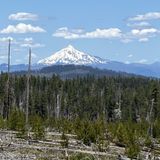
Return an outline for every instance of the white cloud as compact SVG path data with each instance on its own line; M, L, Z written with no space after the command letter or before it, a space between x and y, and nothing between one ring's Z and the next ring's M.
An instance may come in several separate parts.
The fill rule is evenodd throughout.
M5 55L0 55L0 60L3 60L9 58Z
M20 59L16 59L15 62L17 63L21 63L23 61Z
M144 59L139 60L137 63L142 63L143 64L148 62L148 60Z
M127 64L130 64L130 61L126 61L123 63Z
M28 43L25 43L20 45L21 47L30 48L28 47L35 48L41 48L46 46L44 44L36 43L31 43L33 44Z
M142 22L132 23L128 23L127 25L128 27L141 28L147 27L151 26L150 23L143 21Z
M32 37L28 37L23 40L28 43L32 43L33 42L33 38Z
M96 30L92 32L88 32L84 35L82 37L84 36L86 38L120 38L122 34L120 29L116 28L110 28L108 29L96 29Z
M160 33L160 31L158 29L154 28L149 28L145 29L135 29L131 30L132 35L137 36L144 36L153 35L159 33Z
M152 27L152 28L148 26L151 25L147 22L144 21L142 22L132 24L138 27L136 29L136 27L130 31L126 33L124 33L118 28L99 29L89 32L85 32L84 30L75 31L74 29L70 30L66 27L59 28L53 35L54 37L58 37L66 39L94 39L98 38L109 39L118 39L123 43L128 43L133 41L136 40L140 42L145 42L149 41L150 38L157 36L160 32L160 30Z
M17 40L12 37L0 37L0 44L1 48L3 46L5 49L7 44L8 45L9 40L11 40L11 45L17 45L19 43L16 41Z
M126 44L132 42L132 39L128 37L124 36L121 40L121 42L126 43Z
M14 26L15 25L10 25L6 28L0 31L0 33L4 34L15 33L36 33L40 32L38 33L42 32L46 32L44 29L38 26L33 26L30 24L18 23L20 24L18 24Z
M140 37L139 42L145 42L149 41L149 38L141 38Z
M72 32L75 33L79 33L79 34L84 32L84 30L82 29L73 29Z
M13 38L11 37L1 37L0 40L0 42L8 42L9 40L13 41Z
M9 17L9 20L11 20L23 21L30 20L37 20L38 19L38 15L30 13L23 12L19 12L14 14L9 15L8 19Z
M34 53L31 54L32 59L36 59L37 57L38 56ZM29 57L29 55L25 56L25 59L28 59Z
M22 49L18 48L13 48L14 53L15 52L19 52L18 53L22 51Z
M73 39L88 38L102 38L106 39L119 38L122 36L122 33L120 29L118 28L101 29L96 29L95 31L89 32L83 32L85 31L79 32L80 33L73 31L75 30L70 30L66 27L62 27L64 28L60 28L52 35L55 37L60 37L66 39Z
M29 47L32 48L41 48L46 46L44 44L36 43L35 43L33 38L31 37L27 37L25 38L24 38L20 45L20 47L29 48Z
M32 58L37 58L37 55L34 53L32 53Z
M129 18L129 21L144 21L149 20L160 19L160 12L149 12L149 13L138 15L134 17Z
M53 35L55 37L59 37L67 39L74 39L79 38L79 34L76 33L72 31L69 31L67 27L61 27L63 28L59 28Z
M122 42L127 43L134 40L138 40L140 42L146 42L150 40L150 38L154 37L158 35L159 35L160 31L159 29L152 27L151 28L151 24L148 22L149 20L160 19L160 12L149 12L145 14L138 15L134 17L129 18L128 21L129 21L127 25L128 27L132 27L133 28L130 32L123 34L123 38L121 40Z
M130 58L133 57L133 56L134 55L130 54L126 57Z
M155 28L145 28L143 29L133 29L129 32L125 34L123 34L123 36L121 40L123 43L127 43L132 41L134 40L138 40L140 42L145 42L149 41L150 38L157 36L160 32L160 30L159 30Z

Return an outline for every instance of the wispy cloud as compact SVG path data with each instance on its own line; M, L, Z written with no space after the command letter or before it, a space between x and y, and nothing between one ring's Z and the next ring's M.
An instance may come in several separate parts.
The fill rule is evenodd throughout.
M23 21L30 20L34 21L38 19L38 15L30 13L23 12L19 12L14 14L9 15L8 19L10 20Z
M134 56L131 54L130 54L126 57L131 58Z
M101 39L117 39L124 43L129 43L134 41L143 42L147 42L151 39L150 38L158 36L160 33L160 29L159 29L153 25L151 21L149 22L147 21L155 19L160 19L160 12L149 12L147 13L134 16L136 17L131 17L127 20L127 24L126 25L132 28L128 31L123 31L117 27L113 28L106 28L102 29L98 28L90 32L79 29L80 30L70 29L66 28L68 27L63 27L56 30L53 34L54 37L57 37L67 39Z
M148 12L148 13L135 16L136 17L132 17L127 20L131 21L144 21L149 20L160 19L160 12Z
M39 33L46 32L44 29L38 26L33 26L30 24L18 23L20 24L14 25L10 25L7 27L1 30L0 33L3 34L18 33L18 34L21 33L19 34L26 33Z
M37 57L38 56L34 53L31 54L32 58L32 59L36 59ZM29 57L29 55L25 56L25 59L28 59Z
M127 64L130 64L130 61L126 61L123 63Z
M2 50L2 48L6 49L6 44L7 46L10 39L13 47L13 44L15 46L16 44L17 46L19 42L14 38L10 36L6 37L0 37L0 46Z
M31 37L27 37L23 40L26 42L31 43L33 42L33 38Z
M20 59L16 59L15 62L17 63L21 63L23 61Z
M70 30L66 27L62 27L64 28L60 28L54 33L53 34L54 37L60 37L66 39L74 39L89 38L102 38L106 39L119 38L122 36L122 33L120 29L119 28L115 28L101 29L97 29L93 31L89 32L82 31L80 32L74 31L74 29Z
M127 26L130 27L135 28L139 28L150 27L152 25L148 22L142 21L143 22L139 22L135 23L136 22L132 23L127 23Z
M0 60L4 60L8 58L6 55L0 55Z
M140 37L139 42L148 42L149 40L149 38L141 38Z
M123 35L123 38L121 40L122 43L127 43L125 44L132 42L134 40L130 37L126 37L128 36Z
M26 37L28 38L23 38L25 39L21 42L20 47L29 48L29 47L34 48L41 48L46 46L44 44L36 43L35 43L33 38L31 37Z
M11 37L0 37L0 42L8 42L9 40L13 41L13 38Z
M144 64L148 62L148 60L146 59L142 59L136 62L139 63Z
M44 44L36 43L31 43L33 44L28 43L25 43L20 45L21 47L30 48L28 47L35 48L41 48L46 46Z
M106 39L118 39L122 42L124 43L128 43L133 41L136 40L140 42L145 42L150 41L148 40L152 37L158 36L156 35L160 34L160 30L155 28L148 28L150 27L144 28L134 28L132 29L128 32L127 33L123 32L118 28L101 29L97 29L94 31L89 32L85 32L84 30L80 32L76 32L74 29L70 30L66 27L64 27L56 30L56 32L52 35L55 37L57 37L67 39L99 39L97 38ZM145 24L139 24L143 26Z
M130 32L123 34L123 38L120 40L124 43L128 43L131 42L135 40L138 40L140 42L145 42L149 41L150 38L157 36L160 34L160 30L155 28L144 28L142 29L132 29Z
M141 37L142 36L147 36L151 35L152 36L158 33L160 33L160 31L158 29L154 28L148 28L146 29L135 29L131 30L132 35L140 37L139 36Z

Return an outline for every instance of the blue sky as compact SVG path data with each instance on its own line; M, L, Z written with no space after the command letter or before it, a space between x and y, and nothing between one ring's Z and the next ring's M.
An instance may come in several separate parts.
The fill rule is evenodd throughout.
M12 63L27 63L28 47L32 47L33 53L33 63L34 63L41 59L46 57L70 44L79 50L89 53L89 54L112 60L121 61L127 63L139 62L140 63L152 63L156 61L160 61L160 8L159 10L160 0L136 0L132 1L126 0L65 0L15 0L14 1L8 0L2 0L0 7L1 12L0 17L0 63L4 63L7 62L7 39L12 38Z

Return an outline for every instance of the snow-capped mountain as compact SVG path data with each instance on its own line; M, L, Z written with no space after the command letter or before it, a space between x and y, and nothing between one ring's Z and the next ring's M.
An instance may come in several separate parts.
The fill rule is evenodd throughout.
M38 64L46 65L63 64L68 64L81 65L85 65L100 64L104 64L108 61L103 59L102 59L98 57L92 56L88 54L82 52L75 49L73 46L70 45L65 48L55 53L49 57L46 58L39 61Z
M90 66L94 68L105 69L120 72L132 73L134 74L147 76L158 77L160 78L160 62L158 62L151 64L146 64L134 63L126 64L122 62L114 61L103 59L99 57L93 56L90 55L77 50L72 46L70 45L65 48L57 52L49 57L45 58L41 60L35 64L32 64L32 70L38 70L48 66L57 65L57 66L62 65L74 65L78 66L79 65ZM11 71L25 71L28 69L28 65L24 64L18 64L16 65L11 65ZM8 65L6 64L0 64L0 71L7 72L8 68Z

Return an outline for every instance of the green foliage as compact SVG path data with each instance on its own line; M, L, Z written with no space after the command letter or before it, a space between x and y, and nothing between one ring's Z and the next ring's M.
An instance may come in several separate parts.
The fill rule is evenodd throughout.
M118 125L118 127L116 131L116 139L119 141L117 142L123 145L125 145L126 144L128 140L126 126L121 123Z
M26 132L25 131L25 114L21 111L15 108L13 109L12 109L9 115L9 120L8 118L7 124L8 128L12 130L18 131L17 136L20 137L24 137Z
M92 155L80 153L79 154L73 155L71 155L70 160L95 160L95 159Z
M43 124L43 120L40 116L36 115L35 116L31 118L31 124L32 130L34 134L35 135L33 135L36 140L44 139L45 137L45 129Z
M12 109L9 115L8 121L7 125L8 123L8 128L12 130L21 131L23 132L25 129L25 114L21 111L15 108L13 109Z
M156 119L153 126L153 136L157 138L160 138L160 119Z
M126 154L127 154L129 158L134 159L132 158L137 158L137 157L140 152L140 146L138 140L138 136L137 138L136 132L133 132L135 131L129 128L127 128L131 130L128 130L127 136L128 140L126 146Z
M74 120L78 117L81 119L87 119L93 121L98 119L103 116L104 120L110 122L115 122L114 115L114 111L117 107L117 96L120 91L122 104L121 105L122 121L130 120L133 122L137 122L137 115L141 119L145 119L148 111L148 105L152 97L152 93L154 89L160 90L160 81L141 77L125 77L121 76L107 77L102 77L98 78L93 76L78 77L73 79L69 79L61 80L60 77L54 75L53 77L48 78L41 76L31 76L30 82L30 89L29 110L29 114L33 116L33 115L37 114L41 117L45 119L55 118L55 110L57 99L56 99L58 94L60 97L60 117L64 117L64 119ZM26 81L27 78L26 75L18 75L18 74L10 77L11 83L11 91L10 100L11 106L16 105L17 108L21 108L25 110ZM8 116L7 103L6 85L7 74L0 74L0 105L3 112L2 114L5 119L7 114ZM156 103L153 110L155 119L160 116L160 98L158 94L156 97ZM63 127L67 132L71 132L70 128ZM159 134L154 134L157 136ZM56 67L59 69L59 66ZM65 66L63 69L67 67Z
M151 146L150 139L146 136L149 124L146 120L146 115L148 115L149 108L152 98L155 98L156 102L154 102L152 119L153 125L153 134L154 138L160 138L160 97L158 93L160 89L160 81L155 79L140 77L125 77L121 76L107 77L102 77L98 78L93 76L78 77L73 79L67 79L63 80L59 77L54 75L51 77L35 76L31 76L30 83L29 113L30 125L34 134L34 139L43 139L45 135L45 127L54 128L58 131L66 133L72 133L77 135L79 140L82 140L84 144L89 145L92 143L98 144L100 151L107 141L113 141L118 144L126 147L126 152L131 158L137 155L139 151L139 139L143 139L146 138L146 146ZM24 75L15 75L10 77L11 83L10 104L10 108L15 105L17 106L12 110L8 116L9 108L7 108L7 99L6 86L7 74L0 74L0 106L1 112L0 123L0 128L4 128L6 124L3 119L8 115L7 128L9 129L18 131L22 133L25 131L25 116L23 112L25 110L26 82L27 77ZM122 116L121 120L116 120L114 116L114 112L117 107L117 100L121 97L121 112ZM60 118L56 119L55 113L57 101L57 94L60 98ZM116 96L120 94L120 97Z
M64 133L63 131L61 138L61 146L64 148L68 148L69 140L68 138Z
M97 140L96 144L98 148L98 149L100 152L104 152L108 149L110 142L107 140L101 137L100 136Z
M148 135L145 140L144 145L151 148L153 145L153 143L150 137Z
M2 118L4 117L0 116L0 129L4 129L6 126L6 121Z
M49 160L49 158L39 158L36 160Z
M16 130L16 128L18 121L18 111L15 109L11 110L11 111L9 115L8 124L7 123L8 128L12 130Z
M94 127L95 127L93 123L89 121L84 120L80 122L79 121L79 126L75 129L76 135L77 133L78 138L82 140L84 144L89 145L92 143L95 143L98 135L96 135L96 132Z
M24 113L20 113L19 116L19 121L18 119L16 130L18 131L17 136L20 137L25 137L26 135L25 121L25 118Z
M57 120L57 123L60 123L58 125L62 126L61 127L61 131L67 133L72 133L73 131L73 122L72 121L65 118L64 118Z
M140 149L139 145L135 143L136 144L129 144L126 149L126 153L129 158L134 159L135 158L136 160L139 153L140 153Z
M56 122L55 118L49 118L45 120L44 124L46 128L56 128Z
M115 138L115 141L117 145L124 146L126 151L127 156L131 158L132 159L138 156L139 152L140 152L139 137L138 135L137 137L137 133L142 131L138 130L139 128L139 124L135 124L129 121L130 122L123 122L123 123L121 122L114 124L109 125L109 130Z

